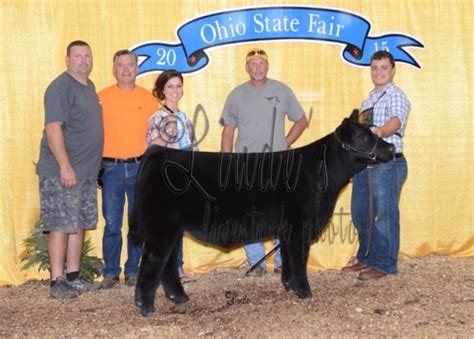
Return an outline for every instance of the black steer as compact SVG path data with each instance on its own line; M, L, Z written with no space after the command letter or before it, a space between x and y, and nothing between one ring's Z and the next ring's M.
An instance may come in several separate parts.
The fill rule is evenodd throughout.
M376 136L367 128L358 123L358 111L356 110L334 132L311 144L291 150L271 153L221 153L180 151L157 146L149 149L143 158L136 186L135 209L130 222L131 237L137 241L144 240L144 249L135 292L135 302L143 315L150 315L155 311L154 304L156 289L161 281L167 297L175 303L183 303L189 300L180 282L177 269L177 245L185 230L201 240L222 246L251 242L270 237L278 237L281 243L282 267L281 280L285 287L292 290L301 298L311 297L311 291L307 280L306 265L311 241L318 237L332 215L338 194L352 176L371 162L386 161L394 156L394 147Z

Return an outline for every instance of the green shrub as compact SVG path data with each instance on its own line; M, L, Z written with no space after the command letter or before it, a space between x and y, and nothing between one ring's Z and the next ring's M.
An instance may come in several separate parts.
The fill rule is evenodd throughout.
M46 270L50 272L50 265L48 253L48 238L47 234L43 233L43 221L41 217L36 223L31 236L22 241L26 248L26 254L21 258L21 262L25 262L21 268L23 270L32 268L38 265L38 271ZM101 275L101 270L103 266L103 262L99 257L88 255L93 249L90 239L86 239L83 246L80 265L81 271L81 275L87 280L92 281Z

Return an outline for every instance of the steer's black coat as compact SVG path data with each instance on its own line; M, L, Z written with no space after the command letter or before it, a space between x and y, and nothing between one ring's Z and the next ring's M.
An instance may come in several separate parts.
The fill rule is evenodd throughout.
M130 223L131 236L136 240L144 240L144 250L135 293L135 301L145 316L154 312L154 297L158 285L161 281L167 297L177 303L185 303L188 299L179 280L177 269L177 244L185 229L202 240L223 246L259 240L269 236L278 237L281 242L282 264L282 283L302 298L311 297L311 291L307 280L306 265L310 243L319 235L333 213L338 194L354 174L364 168L368 162L389 160L393 155L394 147L375 136L369 129L357 123L358 111L354 111L350 118L344 120L335 132L306 146L287 151L271 153L230 153L186 152L156 146L149 149L143 158L137 181L134 213Z

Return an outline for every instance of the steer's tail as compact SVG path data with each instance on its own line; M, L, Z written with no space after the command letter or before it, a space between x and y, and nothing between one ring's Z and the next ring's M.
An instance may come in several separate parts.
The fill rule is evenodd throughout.
M139 188L142 182L141 175L143 168L146 156L144 156L141 161L137 176L135 188L135 195L134 204L133 208L132 213L128 221L129 225L129 231L128 238L133 244L138 245L143 244L144 240L144 231L140 221L139 210L141 206L142 202L142 196Z
M140 245L143 244L144 238L143 228L140 225L138 221L138 215L136 206L134 206L131 217L129 219L129 229L128 240L132 242L132 243L136 245Z

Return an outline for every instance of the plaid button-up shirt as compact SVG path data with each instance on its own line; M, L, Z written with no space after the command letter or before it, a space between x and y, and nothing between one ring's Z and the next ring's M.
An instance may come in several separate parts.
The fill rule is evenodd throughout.
M378 92L374 89L370 92L368 98L362 103L361 111L368 109L373 107L373 124L376 126L382 126L392 117L398 117L400 121L401 125L400 129L395 134L382 138L386 141L393 144L396 148L396 153L401 153L403 150L403 142L402 138L404 134L406 123L411 105L405 93L392 82L385 87L381 92Z

